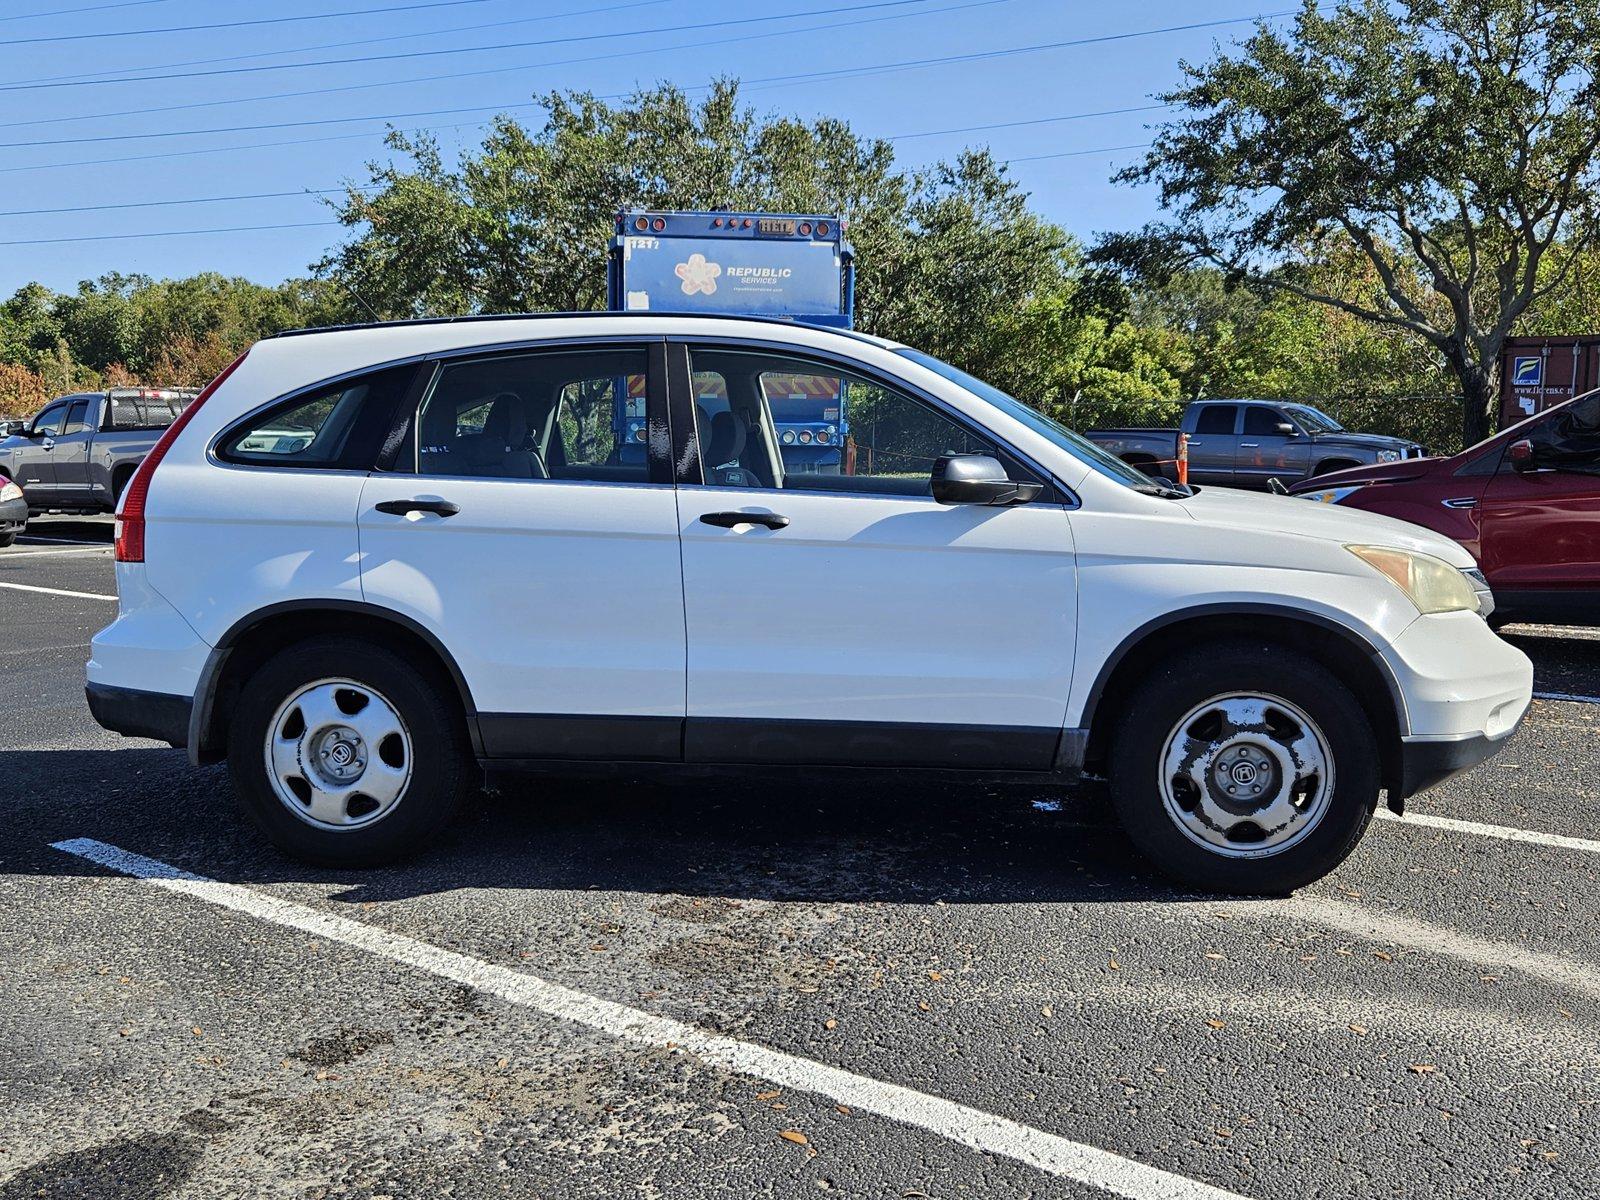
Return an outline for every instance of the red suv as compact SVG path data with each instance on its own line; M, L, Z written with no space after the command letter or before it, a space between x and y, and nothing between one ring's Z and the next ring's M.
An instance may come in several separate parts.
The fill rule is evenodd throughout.
M1358 508L1422 525L1461 542L1477 560L1496 598L1495 625L1515 621L1600 626L1600 393L1584 394L1528 419L1452 457L1416 459L1340 471L1301 482L1289 489L1292 495Z

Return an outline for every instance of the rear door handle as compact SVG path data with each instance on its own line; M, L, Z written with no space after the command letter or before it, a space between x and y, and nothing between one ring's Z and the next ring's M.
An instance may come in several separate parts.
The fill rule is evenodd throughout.
M47 450L54 450L55 442L52 438L46 437L40 443L42 449Z
M733 528L742 524L760 525L770 529L782 529L790 524L789 518L779 514L767 512L733 512L703 513L699 519L702 523L723 528Z
M443 517L453 516L460 511L459 506L446 500L417 498L417 499L386 501L375 504L376 511L392 515L405 516L412 512L424 512Z
M1240 442L1240 448L1259 448L1259 443L1244 443Z

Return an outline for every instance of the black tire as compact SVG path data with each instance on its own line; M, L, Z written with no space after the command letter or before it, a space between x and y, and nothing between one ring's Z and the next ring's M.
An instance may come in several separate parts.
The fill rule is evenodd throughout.
M123 492L134 474L134 470L129 469L120 471L113 478L112 490L111 511L115 512Z
M1350 469L1362 465L1354 461L1350 460L1330 459L1318 464L1312 475L1313 478L1339 471Z
M228 762L238 798L248 814L275 845L292 856L318 865L343 867L380 865L407 857L421 849L452 819L472 780L470 750L456 693L447 682L419 670L395 652L359 638L329 635L291 645L261 667L246 683L230 724ZM307 685L328 679L349 680L378 692L402 721L410 741L409 778L391 808L377 820L351 828L335 829L312 824L293 813L279 795L266 759L268 730L281 707Z
M1381 784L1377 740L1359 701L1325 666L1286 647L1256 639L1231 639L1189 648L1151 671L1132 692L1114 735L1109 762L1110 795L1119 819L1136 846L1164 873L1184 883L1213 891L1235 894L1285 895L1328 874L1347 858L1367 828L1377 803ZM1300 709L1319 729L1331 758L1333 785L1321 802L1322 815L1297 841L1287 842L1283 851L1242 859L1202 845L1181 828L1177 817L1168 812L1163 795L1163 752L1185 716L1211 699L1236 693L1278 698Z
M8 548L14 544L18 535L16 532L9 532L0 535L0 548Z

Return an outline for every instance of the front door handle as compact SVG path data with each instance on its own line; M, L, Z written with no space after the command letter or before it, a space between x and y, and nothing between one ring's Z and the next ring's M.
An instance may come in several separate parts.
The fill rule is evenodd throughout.
M1240 442L1240 448L1259 448L1259 443L1252 442L1250 443L1246 443Z
M779 514L767 512L732 512L703 513L699 519L702 523L723 528L733 528L742 524L760 525L770 529L782 529L790 524L789 518Z
M392 515L405 516L412 512L423 512L443 517L453 516L460 511L459 506L446 500L413 498L408 500L399 500L379 502L374 506L377 511Z

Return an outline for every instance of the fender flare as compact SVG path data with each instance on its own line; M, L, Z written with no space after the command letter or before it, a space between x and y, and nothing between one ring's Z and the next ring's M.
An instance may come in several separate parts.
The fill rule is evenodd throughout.
M482 746L477 710L466 680L454 656L432 632L415 620L395 610L361 601L342 599L308 598L280 602L257 609L236 621L214 645L200 674L190 715L187 746L191 763L197 765L219 759L207 756L213 751L204 738L212 723L220 681L236 645L247 632L264 621L292 612L332 612L364 617L388 623L418 638L433 651L451 678L461 703L474 753L482 757Z

